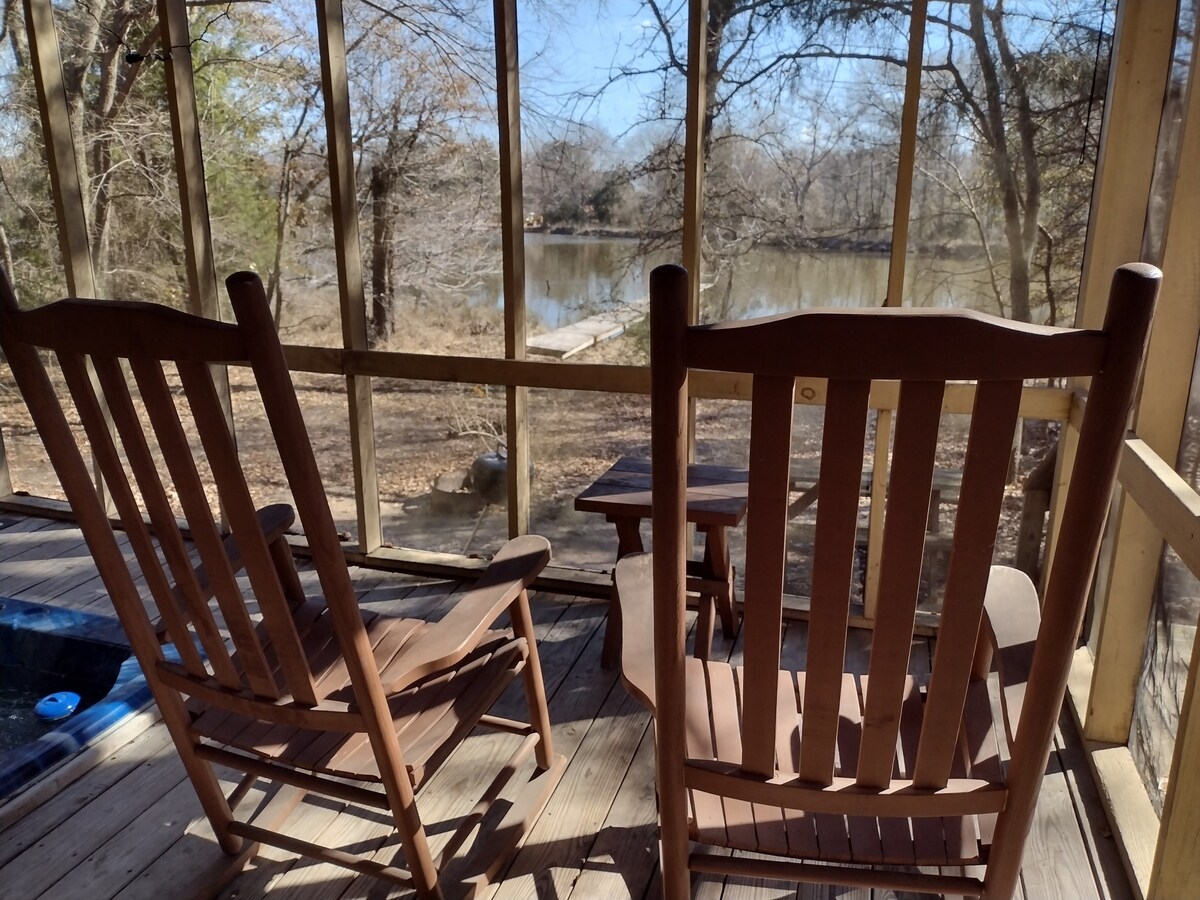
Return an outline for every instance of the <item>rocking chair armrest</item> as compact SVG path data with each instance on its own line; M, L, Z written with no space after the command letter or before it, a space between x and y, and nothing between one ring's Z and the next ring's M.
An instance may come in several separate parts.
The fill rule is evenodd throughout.
M454 665L468 654L478 643L481 637L513 603L524 595L529 586L548 563L551 555L549 542L541 536L525 535L508 541L476 582L440 621L427 626L419 638L401 651L388 666L383 676L385 693L392 694L429 675Z
M622 680L628 691L652 713L655 709L655 658L652 554L638 553L623 557L617 564L615 574L616 596L620 611L622 649L621 664Z
M256 511L258 522L268 545L279 538L295 523L295 510L289 505L282 502L265 506ZM230 534L224 540L222 545L231 567L235 573L241 570L243 563L241 551L234 535ZM213 596L206 568L202 563L194 567L195 577L202 595L206 598ZM182 602L179 587L173 589L178 604Z
M1014 742L1023 704L1040 623L1040 604L1036 588L1026 574L1012 567L992 566L985 597L985 617L988 633L993 643L1000 682L1002 706L1006 735L1010 745Z
M265 540L268 545L285 533L295 522L295 511L291 505L284 503L275 503L260 508L255 512ZM231 536L225 541L236 546Z

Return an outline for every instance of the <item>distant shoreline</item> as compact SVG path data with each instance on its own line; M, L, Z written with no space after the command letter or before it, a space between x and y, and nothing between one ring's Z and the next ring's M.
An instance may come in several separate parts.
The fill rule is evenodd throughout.
M816 252L889 255L892 248L891 239L869 239L832 235L789 238L780 237L762 242L759 246L780 250L796 250ZM525 226L524 233L602 239L645 240L664 235L644 233L636 229L591 225L578 226L565 224ZM966 243L944 244L924 244L911 243L909 249L917 255L967 260L976 259L983 255L983 247Z

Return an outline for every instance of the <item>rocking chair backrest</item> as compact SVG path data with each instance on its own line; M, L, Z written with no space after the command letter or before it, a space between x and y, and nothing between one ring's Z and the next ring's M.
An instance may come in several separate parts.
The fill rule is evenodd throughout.
M1153 267L1134 265L1119 270L1103 330L1072 330L1026 325L966 311L910 309L814 310L752 321L687 327L687 273L679 267L661 266L651 275L655 623L657 668L659 742L684 748L683 711L660 699L690 696L683 687L685 427L689 368L753 374L744 604L741 733L732 758L720 758L731 778L771 779L783 772L816 789L839 783L854 815L904 815L881 788L930 797L922 816L1031 810L1062 697L1100 538L1159 279ZM1030 677L1007 782L963 784L970 797L936 797L962 769L964 715L1024 381L1073 377L1092 378ZM780 651L795 379L799 377L825 380L825 413L814 541L806 673L799 689L800 727L796 727L797 698L781 694ZM907 682L940 422L948 383L971 382L976 386L936 651L918 734L906 729L908 703L921 701ZM845 722L841 698L868 411L873 390L891 390L898 381L898 404L886 502L878 601L861 722ZM791 736L777 732L777 711L790 716ZM717 785L710 763L704 784Z
M155 304L71 299L20 312L8 280L0 272L0 341L114 604L144 668L153 665L229 693L314 707L323 700L293 615L305 598L281 532L292 522L292 509L281 504L256 513L217 385L221 364L248 364L254 369L267 415L309 542L318 561L322 587L332 612L343 606L352 612L337 619L349 666L361 670L369 652L334 526L262 288L256 276L244 272L228 280L237 325L207 320ZM74 407L168 639L178 650L179 666L164 662L156 632L60 402L38 352L49 350L60 368ZM243 568L265 626L256 629L235 571ZM205 491L214 482L231 534L224 535ZM174 365L184 394L178 403L164 363ZM202 569L189 558L188 538L194 543ZM185 522L178 520L169 498L177 497ZM234 647L227 649L221 621Z

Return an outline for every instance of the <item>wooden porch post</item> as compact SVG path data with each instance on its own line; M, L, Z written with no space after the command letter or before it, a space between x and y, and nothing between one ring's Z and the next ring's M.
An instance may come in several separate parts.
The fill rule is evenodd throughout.
M1170 208L1166 242L1161 263L1164 276L1146 360L1143 383L1133 426L1138 438L1166 462L1176 464L1192 380L1197 341L1200 336L1200 308L1194 292L1200 283L1200 261L1195 250L1200 244L1200 164L1200 92L1196 68L1200 61L1200 42L1193 51L1178 168ZM1103 585L1105 600L1093 648L1095 661L1084 734L1091 740L1122 744L1128 737L1163 544L1161 533L1124 493L1117 507L1110 567Z
M361 263L343 13L342 0L317 0L316 7L326 125L333 228L337 265L343 345L348 350L368 350L365 299ZM369 552L382 545L371 382L368 376L346 375L350 436L360 549Z
M699 287L701 279L704 188L704 123L706 111L708 0L690 0L688 18L688 75L686 89L683 213L682 220L682 263L689 273L688 323L695 324L699 321ZM694 401L691 426L690 440L694 440Z
M1149 0L1143 3L1123 3L1118 6L1111 69L1084 254L1083 270L1075 324L1079 327L1098 327L1102 320L1113 270L1124 262L1142 258L1143 226L1147 214L1163 100L1169 75L1176 11L1176 0ZM1061 436L1046 532L1044 573L1050 569L1058 524L1078 435L1075 427L1064 427ZM1105 609L1116 529L1110 525L1097 569L1093 629L1098 628ZM1120 484L1114 496L1112 525L1124 517L1125 491ZM1075 390L1087 386L1074 383Z
M516 0L494 0L501 207L501 238L503 258L503 285L506 359L522 360L526 359L526 312L523 197L518 42ZM530 525L529 432L528 425L528 388L511 384L506 387L506 425L508 524L510 538L528 533Z
M928 0L914 0L912 8L902 116L887 293L883 305L893 307L902 305L915 159L916 138ZM866 580L864 594L864 616L871 621L875 618L878 596L883 530L883 511L885 506L889 463L888 453L894 413L889 409L879 409L876 420L868 536Z
M220 318L215 266L193 75L190 32L184 0L158 0L158 12L161 23L167 98L169 107L182 218L184 247L190 309L197 314L216 319ZM227 417L229 413L228 390L226 384L222 388Z
M1163 900L1191 895L1200 881L1200 861L1195 852L1195 836L1200 827L1200 776L1195 761L1200 759L1200 713L1196 713L1200 695L1200 648L1194 639L1161 820L1156 820L1151 809L1143 834L1128 836L1124 827L1118 833L1145 896L1151 900ZM1157 532L1165 537L1191 572L1200 572L1200 542L1196 538L1200 521L1200 495L1165 461L1160 458L1140 439L1128 440L1121 465L1122 479L1152 522ZM1145 866L1146 859L1135 859L1128 847L1132 839L1142 848L1158 827L1152 865ZM1134 782L1128 793L1145 791L1130 759L1127 781ZM1104 794L1111 796L1116 793L1114 786L1106 785Z
M700 288L703 264L702 257L705 161L704 154L704 124L707 112L706 86L708 75L707 40L708 0L688 0L688 73L686 90L684 164L684 186L682 228L682 264L689 274L688 324L698 324L700 312ZM689 396L687 403L687 462L694 462L695 456L697 399ZM690 547L694 539L694 526L688 524L687 541Z
M94 263L91 255L87 208L71 126L62 72L61 55L50 0L25 0L24 7L31 65L38 102L55 211L60 250L68 295L79 297L97 297ZM7 457L0 437L0 494L12 494L12 486ZM98 484L102 484L98 470L93 474Z
M60 50L50 0L25 0L25 13L31 65L37 94L58 229L59 242L68 294L74 297L96 297L97 291L88 228L88 216L71 127L62 73Z

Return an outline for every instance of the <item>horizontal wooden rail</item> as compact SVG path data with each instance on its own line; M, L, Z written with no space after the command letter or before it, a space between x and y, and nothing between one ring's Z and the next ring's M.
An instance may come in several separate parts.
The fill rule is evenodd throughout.
M487 567L489 561L485 558L407 548L378 548L366 553L356 544L346 543L342 548L348 564L434 577L475 578ZM607 599L611 596L611 575L551 563L531 585L535 589ZM73 510L65 501L18 492L0 496L0 511L68 522L76 522ZM308 543L302 535L290 534L286 536L294 556L309 559ZM123 530L123 523L114 517L110 522L117 530ZM180 526L187 535L186 523L180 520Z
M645 366L572 363L375 351L360 351L289 345L284 348L289 367L294 371L330 375L359 375L452 383L521 386L544 389L579 390L612 393L649 394L650 372ZM1063 388L1027 387L1023 394L1020 413L1025 418L1066 421L1080 404L1075 391ZM751 379L747 376L698 370L691 380L693 396L704 399L750 399ZM947 413L970 413L975 390L969 385L949 385L943 407ZM825 400L824 382L813 379L797 379L796 400L800 404L823 405ZM875 383L870 401L873 408L894 410L898 401L898 384L887 382Z
M1200 574L1200 494L1175 471L1174 467L1161 458L1143 441L1132 434L1125 442L1119 472L1121 484L1193 574Z

